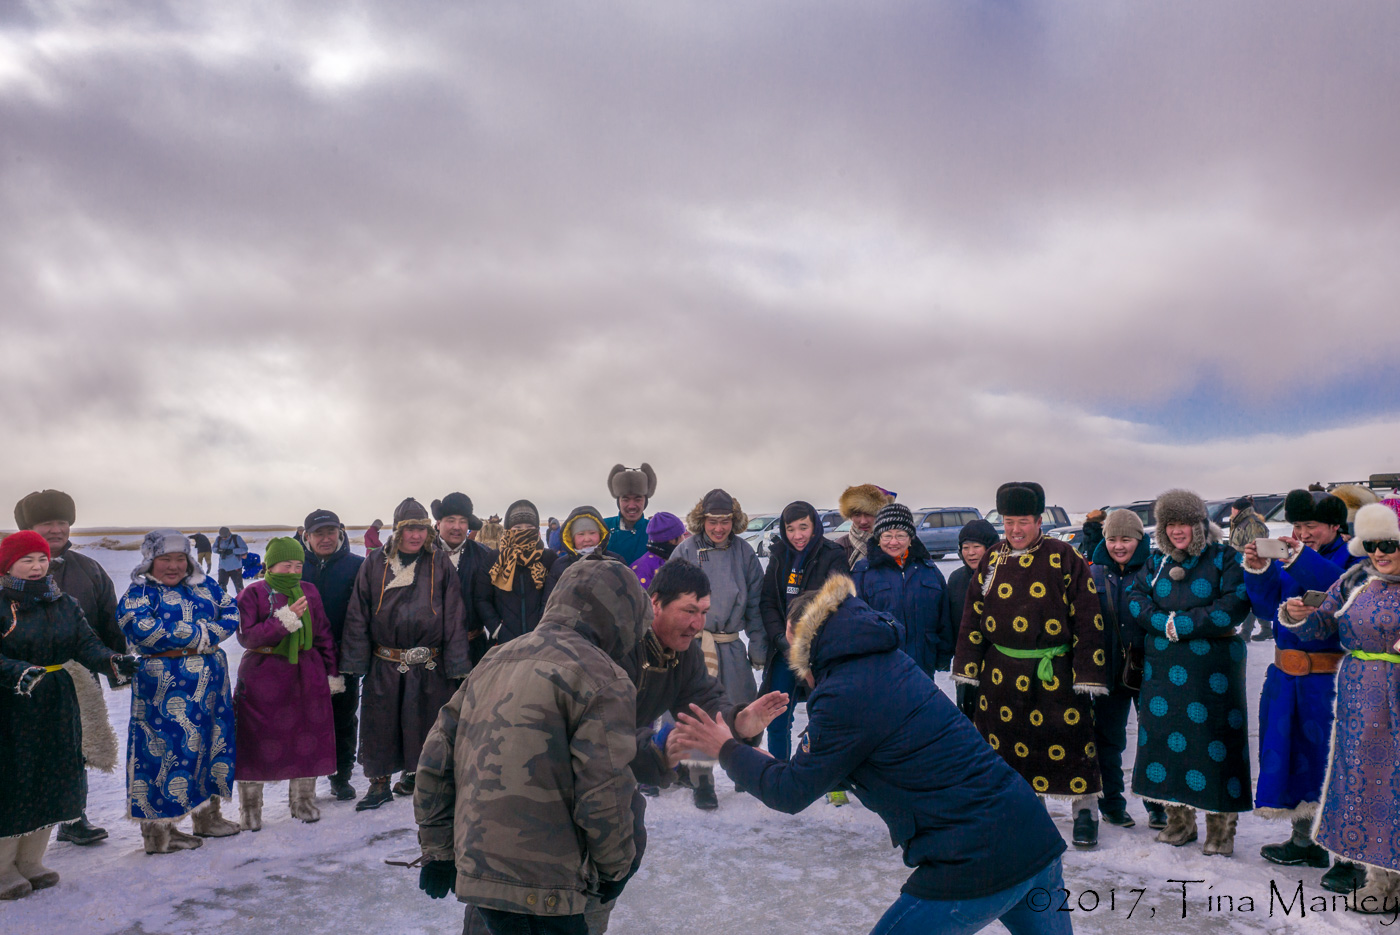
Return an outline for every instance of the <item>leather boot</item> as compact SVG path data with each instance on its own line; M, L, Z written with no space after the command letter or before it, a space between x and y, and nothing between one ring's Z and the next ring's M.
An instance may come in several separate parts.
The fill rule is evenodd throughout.
M78 846L92 845L109 837L107 830L92 824L84 812L78 820L59 825L56 837L58 841L71 843Z
M1391 871L1383 870L1369 865L1365 870L1365 883L1355 891L1354 903L1350 908L1358 912L1369 913L1394 912L1396 905L1397 885L1400 881L1400 876Z
M168 854L180 850L194 849L203 845L202 839L177 831L170 820L142 820L140 824L146 854Z
M1165 828L1167 824L1167 816L1165 806L1157 802L1147 801L1145 805L1148 815L1148 828L1155 830L1161 830Z
M16 837L0 838L0 901L16 900L28 896L33 890L31 883L17 870L16 863L20 839Z
M718 802L712 772L708 771L696 771L692 773L694 784L693 800L696 807L703 810L713 810L718 808Z
M241 830L238 824L224 819L221 814L220 798L216 795L211 797L192 812L192 829L195 835L201 837L224 837L238 834Z
M320 813L314 802L316 778L312 777L293 779L289 781L289 801L291 816L303 822L312 823L320 820Z
M240 801L240 825L242 830L256 832L262 829L262 813L264 790L264 784L260 782L239 781L237 784Z
M1096 847L1098 843L1098 820L1092 809L1085 808L1078 811L1073 825L1072 843L1076 848L1085 849Z
M405 770L402 775L400 781L393 784L392 790L395 795L404 796L412 796L416 785L416 773Z
M1232 856L1238 816L1236 813L1217 813L1209 812L1206 816L1206 838L1202 848L1203 855L1211 855Z
M1320 884L1323 888L1335 893L1350 894L1365 883L1365 869L1362 865L1338 859L1334 864L1321 878Z
M1196 811L1193 807L1178 805L1166 805L1167 819L1166 827L1156 836L1156 841L1176 846L1180 846L1197 840Z
M1324 848L1312 842L1310 837L1312 818L1300 818L1292 821L1292 835L1289 840L1280 844L1263 845L1260 852L1261 856L1269 862L1285 866L1306 866L1325 869L1330 863L1330 857ZM1344 892L1350 892L1349 886Z
M45 828L28 833L19 839L15 864L18 872L28 880L35 891L55 886L59 881L58 872L44 866L42 860L50 840L50 829Z
M330 787L333 794L338 801L350 801L356 799L357 793L349 781L354 768L347 768L339 771L329 777Z
M393 800L393 795L390 785L390 777L371 778L369 788L364 797L357 802L355 807L356 811L361 811L379 808L382 805Z

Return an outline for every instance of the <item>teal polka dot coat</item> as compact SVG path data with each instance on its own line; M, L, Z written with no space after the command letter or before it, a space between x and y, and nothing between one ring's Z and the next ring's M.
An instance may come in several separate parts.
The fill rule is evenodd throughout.
M1252 787L1248 746L1244 641L1236 634L1250 607L1238 554L1226 544L1208 541L1198 555L1170 558L1155 550L1128 587L1128 610L1146 635L1143 685L1139 700L1139 728L1132 791L1143 798L1215 812L1250 811Z

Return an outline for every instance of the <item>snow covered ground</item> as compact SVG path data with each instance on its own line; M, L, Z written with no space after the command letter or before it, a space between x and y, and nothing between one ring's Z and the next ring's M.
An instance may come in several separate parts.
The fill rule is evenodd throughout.
M431 901L417 889L417 871L387 866L384 859L412 859L417 852L411 802L403 799L366 814L329 799L325 780L320 781L322 821L306 826L289 818L284 783L268 786L263 831L210 840L197 851L147 857L136 824L124 819L124 774L92 774L88 815L111 831L110 840L90 848L54 843L47 862L64 876L58 887L0 907L2 935L83 935L217 932L221 935L446 933L460 930L462 909L453 899ZM644 865L620 901L611 930L618 935L681 933L804 935L869 932L908 874L880 819L855 802L839 809L820 802L795 817L769 811L750 796L737 794L720 771L720 809L707 814L694 809L688 789L673 789L648 802L649 847ZM1155 843L1138 802L1129 805L1140 824L1126 831L1102 824L1098 849L1064 855L1075 929L1082 932L1153 931L1223 932L1387 931L1393 919L1344 912L1317 884L1321 870L1274 867L1257 856L1261 845L1286 838L1287 825L1243 815L1233 858L1204 857L1197 844L1178 849ZM88 548L124 590L139 553ZM1272 643L1250 643L1249 678L1255 696L1271 656ZM124 692L108 692L112 720L124 744L129 702ZM1067 840L1071 822L1067 805L1050 806ZM1301 881L1308 911L1302 919L1296 897ZM241 649L231 640L225 647L235 668ZM1257 760L1255 717L1251 710L1251 750Z

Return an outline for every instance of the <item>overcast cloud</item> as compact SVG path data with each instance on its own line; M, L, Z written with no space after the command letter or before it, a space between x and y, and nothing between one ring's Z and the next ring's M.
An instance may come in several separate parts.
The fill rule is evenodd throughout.
M0 4L0 394L7 403L3 474L10 499L50 485L75 494L81 524L289 522L322 505L357 523L388 515L400 498L467 491L484 514L526 496L556 515L583 501L608 509L604 478L613 462L652 462L661 479L654 507L684 511L708 488L723 485L753 510L801 497L830 506L846 483L879 482L913 505L989 503L1001 480L1036 479L1072 511L1185 485L1215 497L1400 469L1400 342L1394 298L1400 293L1400 9L1391 4L964 2L866 4L114 3Z

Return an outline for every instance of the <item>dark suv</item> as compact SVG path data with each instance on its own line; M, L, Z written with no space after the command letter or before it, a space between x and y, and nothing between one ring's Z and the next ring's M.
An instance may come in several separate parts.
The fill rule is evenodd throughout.
M916 526L918 536L934 560L940 560L948 553L956 554L958 550L958 535L963 526L974 520L982 518L979 510L969 507L947 507L943 508L923 508L921 517L916 514Z

